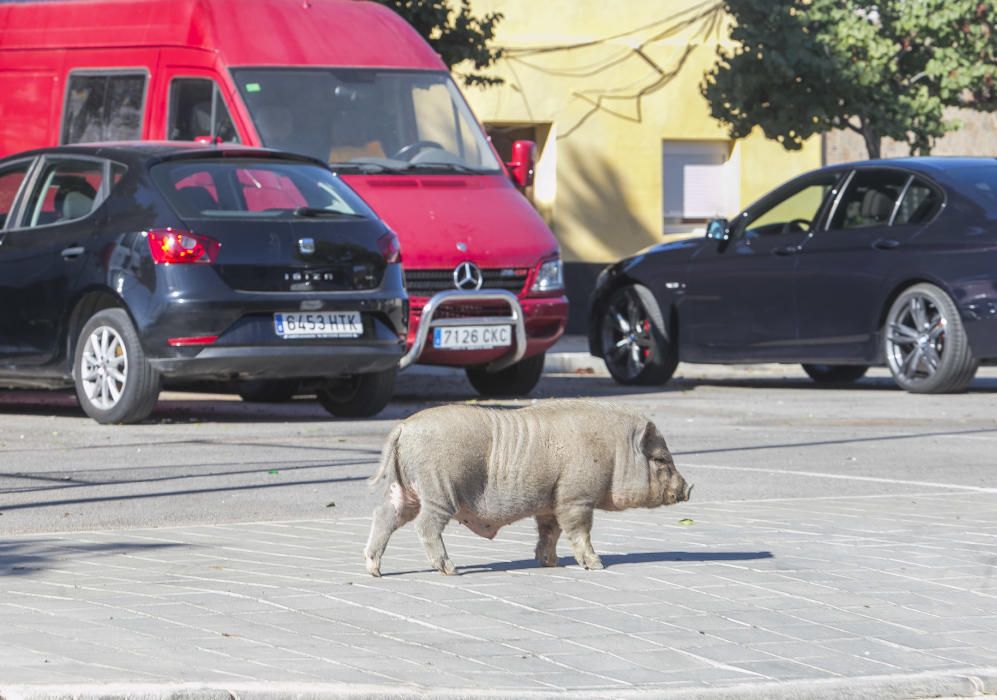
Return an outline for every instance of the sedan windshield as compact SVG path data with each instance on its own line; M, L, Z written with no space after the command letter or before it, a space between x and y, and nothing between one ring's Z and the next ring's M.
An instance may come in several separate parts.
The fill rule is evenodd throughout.
M306 154L330 162L342 171L354 170L376 173L410 172L496 172L501 168L480 128L448 73L359 69L240 69L232 72L265 146Z

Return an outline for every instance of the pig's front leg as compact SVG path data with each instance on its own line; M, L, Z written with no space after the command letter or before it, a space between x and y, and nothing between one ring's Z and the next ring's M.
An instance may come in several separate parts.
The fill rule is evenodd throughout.
M586 569L600 569L604 568L601 560L592 547L590 536L593 514L593 506L586 504L574 504L567 506L561 506L557 509L556 518L561 527L569 538L576 561Z
M551 515L539 515L535 517L538 529L538 540L535 551L536 560L544 567L557 567L556 543L561 533L561 529L556 518Z
M442 537L442 533L453 515L424 505L420 513L415 520L414 525L426 551L430 564L445 575L456 575L456 570L446 551Z

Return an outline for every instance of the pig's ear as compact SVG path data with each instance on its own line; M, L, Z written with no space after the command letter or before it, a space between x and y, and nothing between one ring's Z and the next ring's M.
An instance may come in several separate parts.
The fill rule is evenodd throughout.
M661 438L653 422L648 421L643 430L642 436L640 440L640 450L642 454L648 457L655 455L657 451L655 448L659 445Z

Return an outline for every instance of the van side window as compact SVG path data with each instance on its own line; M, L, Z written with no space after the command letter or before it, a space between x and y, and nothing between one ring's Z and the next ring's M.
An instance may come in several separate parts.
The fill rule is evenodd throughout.
M12 209L18 193L23 182L26 177L32 161L28 160L17 163L0 170L0 229L3 228Z
M57 159L46 163L27 202L27 228L67 222L86 217L99 206L101 186L104 176L104 164L98 161L67 159Z
M70 75L62 126L62 144L85 143L101 141L136 140L141 138L146 77L142 74L113 73L104 75L84 74Z
M213 80L198 78L177 78L171 81L170 90L167 135L170 140L192 140L201 136L219 137L224 142L240 143L228 109L217 85Z

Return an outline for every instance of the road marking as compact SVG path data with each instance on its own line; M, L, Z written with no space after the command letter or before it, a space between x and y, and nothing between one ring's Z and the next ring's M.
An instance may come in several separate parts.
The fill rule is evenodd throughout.
M795 470L786 470L762 468L702 464L689 462L682 465L686 467L738 471L799 476L854 481L881 483L899 485L960 490L982 493L997 493L997 488L933 482L907 480L818 472L811 472Z

